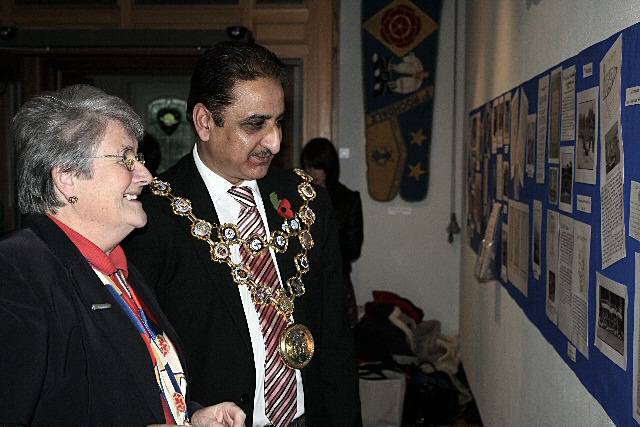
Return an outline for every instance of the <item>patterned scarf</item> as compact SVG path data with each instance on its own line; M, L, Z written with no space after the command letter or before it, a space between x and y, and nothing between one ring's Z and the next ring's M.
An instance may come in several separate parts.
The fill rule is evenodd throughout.
M145 344L154 367L154 375L157 381L166 424L184 424L188 417L185 398L187 383L181 364L174 346L169 339L159 327L151 312L137 296L134 290L127 281L128 273L126 256L121 246L116 246L108 255L92 242L54 217L49 215L50 219L62 229L102 279L107 289L119 304L138 332Z

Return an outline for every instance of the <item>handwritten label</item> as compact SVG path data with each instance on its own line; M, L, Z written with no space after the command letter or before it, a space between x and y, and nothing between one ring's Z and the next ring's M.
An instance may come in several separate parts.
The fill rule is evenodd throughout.
M403 215L407 215L407 216L412 214L412 208L410 207L400 207L396 206L394 207L389 207L387 210L388 215L399 215L397 214Z
M625 99L625 106L635 105L640 104L640 86L636 86L634 87L630 87L626 89L625 94L626 94Z
M591 213L592 200L590 196L582 195L578 194L577 197L577 210L583 212L587 213Z
M592 76L593 71L593 67L592 63L588 63L588 64L583 65L582 70L583 74L583 78L586 78Z

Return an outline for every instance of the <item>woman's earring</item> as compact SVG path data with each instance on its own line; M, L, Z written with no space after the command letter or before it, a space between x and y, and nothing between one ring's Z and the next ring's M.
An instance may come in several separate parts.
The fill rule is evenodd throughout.
M78 197L76 196L69 196L71 197L67 197L69 198L67 199L69 203L73 205L73 204L77 203L78 199Z

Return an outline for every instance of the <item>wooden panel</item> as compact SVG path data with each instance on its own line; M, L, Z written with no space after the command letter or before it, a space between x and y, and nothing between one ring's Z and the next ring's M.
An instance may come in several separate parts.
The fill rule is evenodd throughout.
M255 35L256 40L259 40L264 43L278 43L305 42L305 25L299 24L255 24Z
M310 15L315 18L308 23L308 45L310 54L308 58L308 66L305 66L305 79L309 81L309 86L305 95L305 115L313 116L313 121L307 121L307 127L305 131L305 141L314 137L323 137L332 138L332 43L332 2L328 0L310 2Z
M177 7L169 6L144 7L140 6L133 9L131 15L131 23L134 28L155 28L178 29L223 29L229 26L236 25L243 20L243 9L238 7L206 6Z
M252 10L253 21L256 23L306 23L309 19L309 10L305 8L296 7L298 8L272 8L268 9L264 8L256 8Z
M110 28L119 27L121 19L119 8L103 7L84 8L76 7L61 8L15 7L12 11L12 25L22 28L28 28L32 29L43 28L62 28L69 29L80 28L89 29Z

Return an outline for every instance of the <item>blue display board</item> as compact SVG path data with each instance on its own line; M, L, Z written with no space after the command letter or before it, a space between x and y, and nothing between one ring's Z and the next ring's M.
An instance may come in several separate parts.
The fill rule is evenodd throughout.
M640 252L640 241L630 236L640 227L629 220L636 202L640 202L640 193L632 191L632 181L640 182L640 106L636 97L640 90L640 64L637 60L640 49L640 24L636 24L586 49L470 112L470 133L467 182L468 190L467 223L471 246L478 251L492 205L497 201L505 205L499 223L508 230L507 244L529 245L524 283L515 283L509 271L501 275L503 257L515 252L504 250L497 241L495 274L532 323L537 327L618 426L636 425L634 403L635 327L635 254ZM587 277L587 325L586 354L575 350L575 338L561 330L559 319L549 314L550 282L547 248L549 210L559 215L590 226L590 243ZM609 265L603 265L602 239L608 245L611 231L606 231L603 239L601 228L603 191L601 183L613 181L614 167L623 168L623 180L621 184L624 219L624 242L625 256ZM526 233L514 237L516 229L509 204L518 201L529 213ZM603 104L620 92L619 127L610 126L610 105ZM540 205L540 240L535 243L534 200ZM616 49L617 43L621 44L621 66L607 62L606 56ZM610 280L621 285L615 292L604 286L598 291L599 284ZM552 159L553 143L559 141L560 156L556 164ZM566 298L558 282L556 265L555 299ZM538 105L540 88L549 85L548 97L540 97L546 104ZM582 181L589 181L589 163L593 163L593 184L576 181L579 171ZM585 321L584 316L571 312L571 320L577 325ZM598 339L608 344L615 357L595 344ZM604 205L605 216L616 210L612 201ZM534 274L533 245L539 266L539 275ZM588 134L594 123L598 127L594 139ZM597 91L594 102L589 101L589 90ZM601 80L600 67L604 59L604 72ZM551 178L557 178L558 187L551 183ZM568 138L573 121L573 136ZM608 125L601 130L603 119ZM572 301L579 308L580 301ZM498 230L498 242L502 235ZM613 221L607 217L605 223Z

